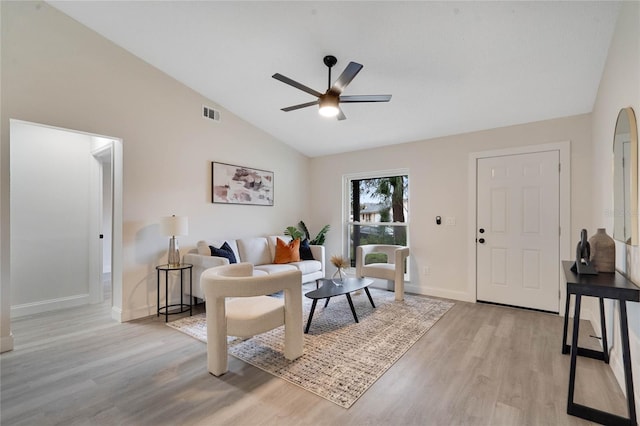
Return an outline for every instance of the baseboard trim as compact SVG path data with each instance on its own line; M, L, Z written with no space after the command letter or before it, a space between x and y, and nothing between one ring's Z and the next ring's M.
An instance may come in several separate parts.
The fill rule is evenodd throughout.
M11 317L15 318L51 311L70 308L89 304L89 294L80 294L71 296L17 305L11 306Z
M384 290L393 291L394 287L394 285L392 281L382 279L372 278L373 282L370 286L370 287L379 289ZM406 285L405 283L405 291L407 290Z
M14 342L13 333L11 333L7 336L2 336L0 339L0 353L8 352L9 351L13 350L14 346Z
M449 290L445 289L425 286L414 286L405 284L405 289L406 291L429 296L437 297L455 300L473 303L477 302L469 293L462 291Z
M129 310L122 310L118 309L119 313L119 318L115 318L120 322L125 322L137 319L148 317L157 313L156 306L154 305L148 305L146 306L137 308ZM117 308L112 308L112 318L116 309Z
M408 293L437 297L475 303L468 293L464 292L454 291L438 288L428 287L416 285L409 282L405 282L404 290ZM379 279L374 279L374 283L370 287L393 291L394 286L392 281L390 281Z
M122 322L122 311L120 308L113 306L111 310L111 318L121 323Z

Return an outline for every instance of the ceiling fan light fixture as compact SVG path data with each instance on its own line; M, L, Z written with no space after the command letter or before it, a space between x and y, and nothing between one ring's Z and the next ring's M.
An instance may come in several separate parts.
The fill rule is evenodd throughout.
M347 118L339 106L340 103L390 102L391 95L371 95L341 96L344 90L361 70L364 66L355 62L350 62L335 82L331 85L331 68L337 63L337 59L333 56L329 55L324 57L324 63L328 68L328 88L324 94L306 86L298 82L278 73L272 75L273 78L313 96L319 100L307 102L280 109L286 112L317 105L319 106L319 114L326 117L337 117L337 120L341 121Z
M319 114L326 117L333 117L337 116L339 112L338 103L338 97L326 96L319 100Z

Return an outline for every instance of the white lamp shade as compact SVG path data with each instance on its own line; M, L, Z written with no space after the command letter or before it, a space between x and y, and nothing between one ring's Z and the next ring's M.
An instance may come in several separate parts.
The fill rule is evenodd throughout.
M161 220L161 231L163 235L170 236L183 236L188 235L188 217L182 216L174 216L164 217Z

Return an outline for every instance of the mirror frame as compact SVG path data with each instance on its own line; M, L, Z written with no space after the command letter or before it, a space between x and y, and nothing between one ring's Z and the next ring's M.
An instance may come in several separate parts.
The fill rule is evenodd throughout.
M629 107L621 109L618 115L614 131L613 144L613 207L614 224L613 231L613 238L626 244L634 246L638 245L638 139L636 119L633 109ZM616 150L618 144L622 142L619 137L622 133L620 129L621 119L626 119L629 124L629 160L630 167L628 179L625 183L625 176L623 162L624 152L621 153L621 149ZM623 240L615 231L621 225L616 223L621 220L625 221L622 225L624 232ZM630 230L628 234L626 230L626 215L628 215ZM624 204L628 195L629 205ZM616 188L617 185L623 185L622 188ZM625 190L629 193L625 194Z

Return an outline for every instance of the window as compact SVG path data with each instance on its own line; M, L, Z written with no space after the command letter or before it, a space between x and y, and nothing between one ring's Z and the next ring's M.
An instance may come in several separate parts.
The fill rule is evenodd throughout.
M355 247L366 244L385 244L408 245L408 211L409 193L408 188L409 182L408 171L403 170L385 173L376 173L346 177L345 184L348 188L345 203L346 219L345 228L347 247L352 266L355 266ZM365 263L369 263L375 259L367 259ZM377 261L384 261L387 259L377 259Z

